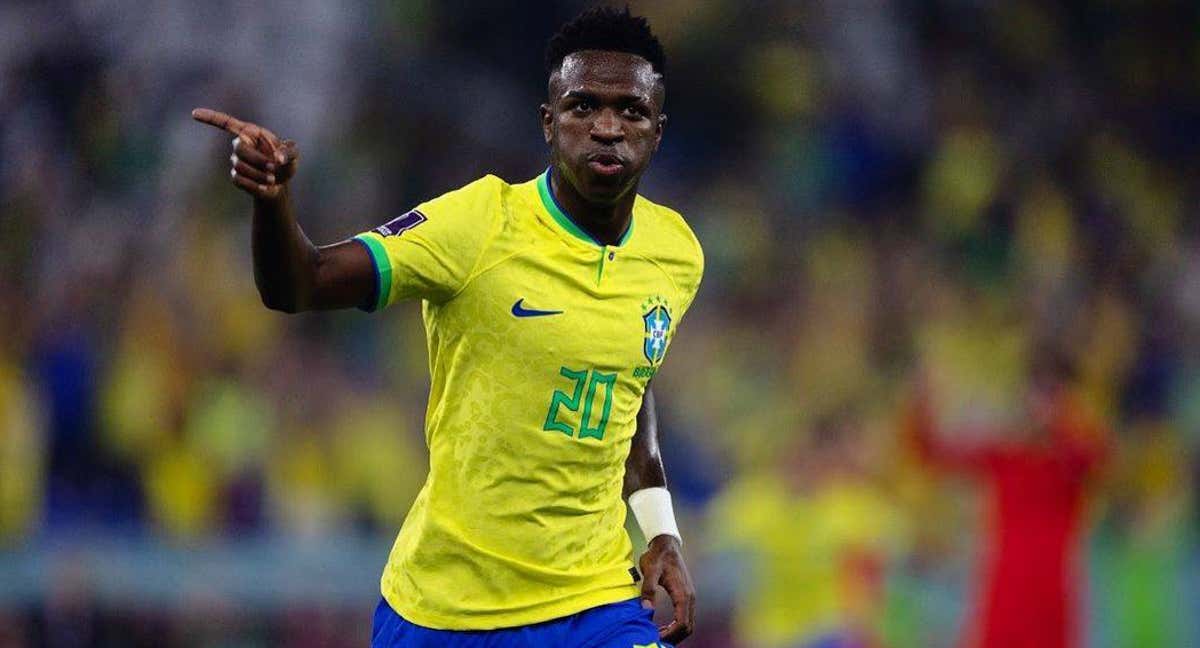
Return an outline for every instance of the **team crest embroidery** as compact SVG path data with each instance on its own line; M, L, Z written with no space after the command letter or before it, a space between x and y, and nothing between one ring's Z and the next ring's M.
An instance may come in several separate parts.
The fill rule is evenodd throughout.
M655 296L642 305L644 311L643 318L645 327L644 354L652 366L656 366L662 362L668 345L671 322L671 317L667 303L663 298Z
M427 220L426 216L418 210L414 209L374 229L374 231L385 237L398 235L421 224Z

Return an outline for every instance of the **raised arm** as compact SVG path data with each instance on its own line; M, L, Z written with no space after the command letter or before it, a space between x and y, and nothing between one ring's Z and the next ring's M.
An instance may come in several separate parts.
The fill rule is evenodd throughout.
M1056 412L1050 439L1051 446L1060 456L1068 460L1071 465L1082 474L1087 475L1097 472L1107 461L1111 452L1111 433L1085 406L1077 394L1064 389L1056 397Z
M665 642L678 643L691 634L695 624L695 592L693 583L684 561L669 496L666 491L665 473L659 449L654 394L647 386L637 417L637 425L626 466L623 490L649 544L648 549L640 558L639 563L643 577L641 597L644 607L653 608L658 586L663 586L675 607L672 621L659 629L661 637Z
M296 170L300 156L294 141L281 139L265 128L210 109L198 108L192 112L192 118L234 135L230 174L233 183L254 198L252 229L252 245L255 281L264 305L272 309L292 313L301 311L346 308L366 305L375 291L375 273L369 256L362 246L352 240L318 248L308 238L298 224L291 206L288 185Z
M912 448L923 461L935 467L946 470L968 473L980 472L986 468L993 451L991 445L985 444L955 442L944 439L937 428L929 389L923 379L918 384L902 425L903 435Z

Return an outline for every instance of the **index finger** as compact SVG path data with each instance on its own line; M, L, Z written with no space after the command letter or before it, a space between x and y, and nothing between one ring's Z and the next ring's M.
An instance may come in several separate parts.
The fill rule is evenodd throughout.
M666 580L663 584L673 603L673 620L665 626L659 627L664 639L671 641L677 634L687 632L692 624L694 618L693 601L682 582L673 579Z
M213 126L227 131L236 135L241 135L247 124L225 113L206 108L196 108L191 113L192 118L199 122Z

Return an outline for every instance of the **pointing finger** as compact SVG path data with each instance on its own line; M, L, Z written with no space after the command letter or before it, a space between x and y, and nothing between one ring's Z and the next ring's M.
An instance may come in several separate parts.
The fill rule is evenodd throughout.
M240 135L245 128L247 124L225 113L206 108L198 108L193 110L191 114L192 118L199 122L225 130L236 135Z

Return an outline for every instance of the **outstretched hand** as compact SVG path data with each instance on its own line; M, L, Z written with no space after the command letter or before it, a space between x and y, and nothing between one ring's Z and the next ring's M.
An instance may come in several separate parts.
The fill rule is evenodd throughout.
M660 535L651 540L648 551L641 556L639 562L643 577L641 597L643 607L653 608L657 587L662 585L673 602L673 620L667 624L659 627L660 637L665 642L678 643L693 633L695 622L695 592L691 577L684 563L678 538L668 535Z
M256 124L242 121L225 113L205 108L197 108L190 113L195 120L233 134L230 176L234 184L255 197L270 200L278 199L282 195L285 185L295 174L299 153L294 140L282 140L271 131Z

